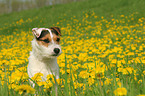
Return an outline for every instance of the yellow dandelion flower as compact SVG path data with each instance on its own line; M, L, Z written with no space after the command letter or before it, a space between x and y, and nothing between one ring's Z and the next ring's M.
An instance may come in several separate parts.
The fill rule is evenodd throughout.
M52 87L53 85L53 83L51 82L43 82L44 88L48 89Z
M103 86L103 83L100 79L99 84L99 85Z
M106 85L112 84L111 83L112 79L106 78L105 82L103 83Z
M134 76L134 80L137 80L137 78L138 77Z
M86 71L81 71L79 75L79 77L84 78L88 78L89 77L89 73Z
M16 82L21 80L25 80L28 79L28 74L24 72L21 72L17 70L14 72L13 72L9 78L10 79L9 82L11 83Z
M116 81L120 81L120 78L116 78Z
M139 79L138 84L142 83L142 80L140 80Z
M118 61L117 63L117 67L122 67L121 61Z
M13 84L9 84L8 88L9 86L9 89L14 89L19 85ZM1 81L1 83L2 83L2 82Z
M145 96L145 95L141 94L139 95L136 96Z
M74 87L75 89L80 88L85 84L82 83L74 82L73 85L74 83Z
M60 85L63 83L61 82L62 80L58 78L59 79L56 79L57 84Z
M37 82L42 81L42 78L40 78L44 75L41 73L36 73L31 79Z
M47 80L45 81L50 82L55 82L54 75L52 74L48 74L47 76Z
M145 65L145 60L140 61Z
M25 92L32 94L36 93L35 92L35 89L33 88L29 85L19 85L21 86L17 86L15 89L15 91L18 91L20 93L18 94L23 94Z
M122 72L123 68L118 68L118 70L117 68L118 72Z
M106 93L109 94L110 90L107 90Z
M143 71L144 76L145 75L145 71Z
M116 65L117 61L116 58L115 60L114 58L111 62L111 63L115 63Z
M114 91L115 96L123 96L127 95L127 91L126 88L118 88L115 90Z
M143 46L140 46L139 49L141 52L143 50Z
M86 53L80 53L78 59L82 61L86 61L86 57L88 57L88 54Z
M134 52L129 52L127 55L132 56L130 55L134 55Z
M134 47L131 47L132 50L136 50L136 47L132 46Z
M123 69L122 72L124 74L128 74L128 71L125 69Z
M40 82L37 81L38 86L43 86L45 83L45 81L38 81Z
M117 84L120 88L122 86L121 82L117 82Z
M95 80L92 78L88 78L88 84L90 85L94 84Z
M131 67L127 67L126 70L131 74L133 72L133 68Z

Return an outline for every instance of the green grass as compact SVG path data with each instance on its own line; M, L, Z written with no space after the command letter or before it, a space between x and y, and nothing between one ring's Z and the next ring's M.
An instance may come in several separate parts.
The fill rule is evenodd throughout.
M64 19L67 21L69 21L70 19L70 22L67 22L71 24L71 17L72 19L74 15L79 20L81 20L83 17L83 12L91 13L92 9L96 14L98 16L103 16L108 19L111 19L111 17L109 16L114 15L117 19L118 15L124 14L122 15L127 15L127 16L135 12L138 12L137 17L136 19L141 17L145 15L144 11L145 5L144 7L145 3L144 0L104 0L87 0L89 1L80 2L76 2L68 4L55 5L53 6L45 7L38 9L32 9L20 12L16 12L9 14L5 14L0 16L1 20L0 25L1 31L0 29L0 34L6 34L4 35L12 34L16 29L20 30L24 30L26 31L30 30L34 27L47 27L52 26L58 22ZM21 19L26 20L29 18L35 18L37 17L39 19L34 20L30 24L30 21L27 25L27 23L23 23L23 24L18 26L14 26L13 24ZM65 26L68 24L64 22L61 26ZM135 23L138 21L135 21L131 23Z
M144 13L145 5L145 0L87 0L82 2L72 2L74 3L56 5L45 7L39 9L35 9L27 10L19 12L15 12L8 14L4 14L0 16L1 20L0 25L0 42L1 46L0 50L0 81L5 81L4 85L0 85L0 96L19 96L19 92L15 90L16 88L9 89L9 85L13 84L20 85L25 84L29 84L28 78L23 78L19 74L26 73L26 69L28 61L29 52L31 49L30 41L31 41L33 37L31 31L32 28L37 27L46 27L59 26L62 30L62 37L61 42L63 53L58 60L60 65L60 78L63 82L58 88L58 92L59 96L75 96L77 93L77 96L114 96L114 92L118 87L117 83L121 83L121 87L126 88L127 92L127 96L136 96L140 94L145 94L145 72L145 56L144 52L145 48L145 41L144 37L145 23L145 11ZM48 93L42 90L45 88L36 86L35 89L38 95L42 96ZM92 79L93 77L94 82L89 82L87 78ZM52 89L53 90L50 94L54 96L55 94L53 87ZM104 84L108 78L109 84ZM93 74L94 69L96 73L99 69L98 73ZM126 68L132 68L134 69L129 69L125 71ZM12 78L15 82L10 82ZM115 79L119 78L119 82ZM23 93L22 95L28 95ZM132 70L131 72L128 71Z

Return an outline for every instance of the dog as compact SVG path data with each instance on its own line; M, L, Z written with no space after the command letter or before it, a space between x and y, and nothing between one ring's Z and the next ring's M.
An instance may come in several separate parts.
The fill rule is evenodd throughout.
M32 32L34 36L34 39L31 41L32 45L32 51L30 53L29 61L27 69L27 72L30 78L31 78L37 73L42 73L43 75L42 80L45 81L47 80L47 75L49 74L53 74L57 80L59 77L59 67L57 63L57 58L61 53L62 52L61 47L59 44L60 42L60 37L61 35L60 28L56 27L52 27L50 28L34 28L33 27ZM35 86L34 82L33 84L33 88ZM57 88L55 88L56 90L57 93ZM32 83L31 79L30 82Z

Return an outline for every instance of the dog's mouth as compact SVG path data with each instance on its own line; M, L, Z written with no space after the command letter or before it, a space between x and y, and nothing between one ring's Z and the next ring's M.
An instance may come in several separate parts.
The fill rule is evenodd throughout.
M53 54L50 56L59 56L61 54Z
M51 56L58 56L58 54L54 54Z

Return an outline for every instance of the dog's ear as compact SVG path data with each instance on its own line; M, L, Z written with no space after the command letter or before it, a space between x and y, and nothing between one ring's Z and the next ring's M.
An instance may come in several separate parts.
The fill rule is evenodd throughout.
M46 28L33 28L32 31L33 35L37 38L41 38L40 37L44 29L46 32Z
M58 27L50 27L50 28L52 31L53 32L57 35L63 36L61 34L60 28Z
M40 33L36 31L38 31L38 28L33 28L32 31L33 35L38 38L40 35Z

